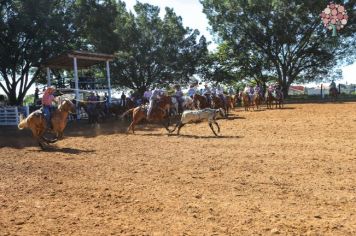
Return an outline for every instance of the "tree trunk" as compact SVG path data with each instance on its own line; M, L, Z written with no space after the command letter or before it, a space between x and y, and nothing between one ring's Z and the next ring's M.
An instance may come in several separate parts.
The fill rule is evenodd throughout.
M282 85L282 90L284 98L287 98L288 97L288 93L290 85L287 83L283 84Z
M147 89L146 86L141 86L143 87L139 87L137 91L138 95L141 97L143 97L144 93L146 90Z
M16 92L16 90L15 89L11 89L9 92L8 101L10 106L17 106L21 104L22 102L22 101L20 102L17 97Z

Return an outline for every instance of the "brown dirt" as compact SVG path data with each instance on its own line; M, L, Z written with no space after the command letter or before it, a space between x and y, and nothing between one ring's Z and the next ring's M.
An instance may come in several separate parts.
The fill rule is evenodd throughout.
M292 235L356 235L356 103L320 104L288 105L284 110L268 110L257 112L235 111L230 120L218 120L222 130L221 137L215 139L206 122L182 127L182 136L168 136L165 130L154 125L140 125L136 135L124 135L122 124L114 122L95 127L85 124L80 125L72 124L65 131L66 138L47 151L40 151L27 131L17 131L1 127L0 154L0 235L207 235L267 235L271 234Z

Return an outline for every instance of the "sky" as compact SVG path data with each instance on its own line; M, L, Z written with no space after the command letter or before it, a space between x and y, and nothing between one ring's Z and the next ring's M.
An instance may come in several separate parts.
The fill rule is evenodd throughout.
M208 41L213 41L212 37L208 30L209 27L208 20L203 12L202 13L203 8L199 1L200 0L138 0L142 3L148 3L159 7L161 11L161 17L163 17L165 13L165 7L173 8L177 15L181 16L183 21L184 26L194 29L198 29L202 35L206 37ZM339 83L351 83L356 84L356 62L352 65L346 66L342 68L343 74L343 79L336 82ZM137 0L124 0L128 9L134 12L133 7ZM217 46L213 43L209 46L209 50L212 50Z

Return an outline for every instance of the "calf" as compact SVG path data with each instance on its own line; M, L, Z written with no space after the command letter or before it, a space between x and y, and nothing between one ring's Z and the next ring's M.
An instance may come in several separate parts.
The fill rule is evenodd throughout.
M185 124L192 123L200 121L208 121L209 125L216 137L217 135L213 128L212 124L215 124L218 128L218 133L220 132L220 128L216 120L219 117L223 118L224 116L225 118L225 113L223 109L221 108L217 109L205 108L207 109L199 110L188 110L183 112L181 119L177 124L175 128L171 131L169 132L173 133L178 126L178 129L177 134L179 135L180 130Z

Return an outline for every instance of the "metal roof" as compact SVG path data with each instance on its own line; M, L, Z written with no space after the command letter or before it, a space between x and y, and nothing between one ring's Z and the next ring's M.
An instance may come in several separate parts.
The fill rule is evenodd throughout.
M107 61L111 61L116 57L112 54L96 53L91 52L79 51L72 51L65 53L55 57L53 57L45 61L42 65L45 67L54 68L73 69L74 67L73 62L73 58L77 58L77 68L79 69L88 68L99 63Z

